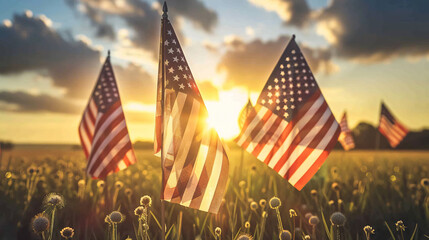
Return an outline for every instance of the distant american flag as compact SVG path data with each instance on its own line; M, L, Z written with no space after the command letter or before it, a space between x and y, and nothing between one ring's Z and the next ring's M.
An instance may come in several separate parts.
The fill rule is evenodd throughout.
M239 145L272 168L300 191L322 165L329 153L336 143L340 132L340 128L325 100L300 50L293 37L286 48L261 93L254 109L249 115L240 134L236 140Z
M339 137L339 141L345 150L347 151L355 148L355 145L353 137L351 131L348 126L346 113L344 113L340 123L341 131L341 133Z
M225 150L219 137L215 130L207 126L208 113L194 79L176 35L170 22L167 19L163 20L160 63L161 69L159 83L165 78L164 121L162 121L161 103L162 91L158 90L155 138L155 153L159 152L163 147L163 166L164 176L162 194L162 199L188 207L210 212L217 213L224 195L228 177L229 163ZM162 84L158 84L159 89Z
M379 127L378 128L381 134L383 134L387 139L392 148L395 148L403 139L407 134L409 130L398 121L395 118L390 112L384 104L383 102L381 105L381 111Z
M79 126L79 133L82 147L88 160L87 168L87 172L91 177L103 179L109 174L123 169L136 162L136 160L128 132L118 90L112 67L110 61L110 57L107 57L89 101L85 110Z

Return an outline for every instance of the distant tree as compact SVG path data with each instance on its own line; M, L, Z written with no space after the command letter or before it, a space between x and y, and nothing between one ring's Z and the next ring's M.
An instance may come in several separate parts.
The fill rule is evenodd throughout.
M9 150L13 149L14 145L12 142L6 141L0 141L0 146L1 150Z

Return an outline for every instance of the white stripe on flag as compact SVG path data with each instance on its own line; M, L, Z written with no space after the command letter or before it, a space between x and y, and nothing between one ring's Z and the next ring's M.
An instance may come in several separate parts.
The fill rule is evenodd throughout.
M254 128L261 120L265 114L268 110L267 108L263 107L261 107L254 118L253 118L251 123L249 124L248 125L245 131L242 135L240 139L237 143L240 147L242 145L249 135L250 135Z
M265 122L263 126L258 133L251 141L248 146L246 150L249 152L252 152L253 150L258 144L263 137L271 127L275 121L279 117L275 114L271 114L270 118Z

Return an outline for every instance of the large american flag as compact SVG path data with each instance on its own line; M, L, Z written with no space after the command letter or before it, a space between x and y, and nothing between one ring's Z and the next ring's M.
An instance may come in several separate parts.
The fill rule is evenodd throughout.
M164 114L162 114L162 90L158 92L155 139L155 153L162 151L163 171L164 175L162 192L161 196L164 200L180 204L184 206L214 213L218 212L226 187L228 177L229 163L224 147L216 131L207 125L208 113L173 28L168 19L163 19L161 43L160 70L159 81L165 81L164 107ZM162 86L159 82L158 88ZM161 120L164 115L164 121Z
M104 179L109 174L123 169L136 162L136 160L129 135L121 103L116 81L114 75L109 56L104 63L100 74L83 115L79 127L79 133L82 147L88 160L87 169L87 173L94 178Z
M378 128L381 134L383 134L387 139L392 148L395 148L403 139L408 134L409 130L403 125L398 121L396 119L391 113L385 105L383 102L381 105L381 112L379 126Z
M346 112L344 112L343 116L340 123L341 131L341 133L339 137L339 141L344 149L345 150L347 151L355 148L355 143L353 138L352 133L349 127L348 128L347 117Z
M300 191L322 165L329 153L336 143L340 132L340 128L325 100L304 57L295 41L293 36L270 76L260 95L253 111L249 115L240 134L236 140L239 145L272 168Z

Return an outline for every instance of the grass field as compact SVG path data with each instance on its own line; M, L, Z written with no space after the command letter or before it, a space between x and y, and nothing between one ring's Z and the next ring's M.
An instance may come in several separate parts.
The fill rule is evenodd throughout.
M278 212L284 229L290 231L294 239L321 239L368 239L363 229L367 224L375 230L369 239L429 239L429 180L422 180L429 177L429 152L406 151L376 152L371 151L333 152L319 171L300 193L272 170L245 152L244 163L240 164L241 154L240 149L230 149L230 176L227 192L219 214L214 215L166 203L166 227L169 239L234 239L243 234L251 235L255 239L279 239L279 225L276 210L270 208L269 204L259 204L261 199L268 201L276 195L282 202ZM81 150L57 149L32 149L28 148L4 152L1 163L0 214L0 239L37 239L41 237L32 231L32 219L36 214L44 212L52 224L44 234L46 238L61 239L60 230L66 227L74 228L74 239L127 239L160 239L160 227L158 223L160 216L160 160L149 150L137 150L137 164L107 178L104 186L97 180L86 179L84 172L86 163ZM139 220L134 211L143 195L149 195L152 199L147 218ZM125 220L117 225L118 238L112 234L116 225L105 223L105 216L117 209L125 216ZM61 208L43 204L44 197L51 192L63 195L65 207ZM330 217L333 212L341 212L348 218L343 226L332 225ZM400 220L404 221L405 231L397 231L395 223ZM215 232L216 226L222 228L220 237ZM142 227L142 221L147 221L148 230ZM312 226L307 218L311 215L318 217L312 217Z

